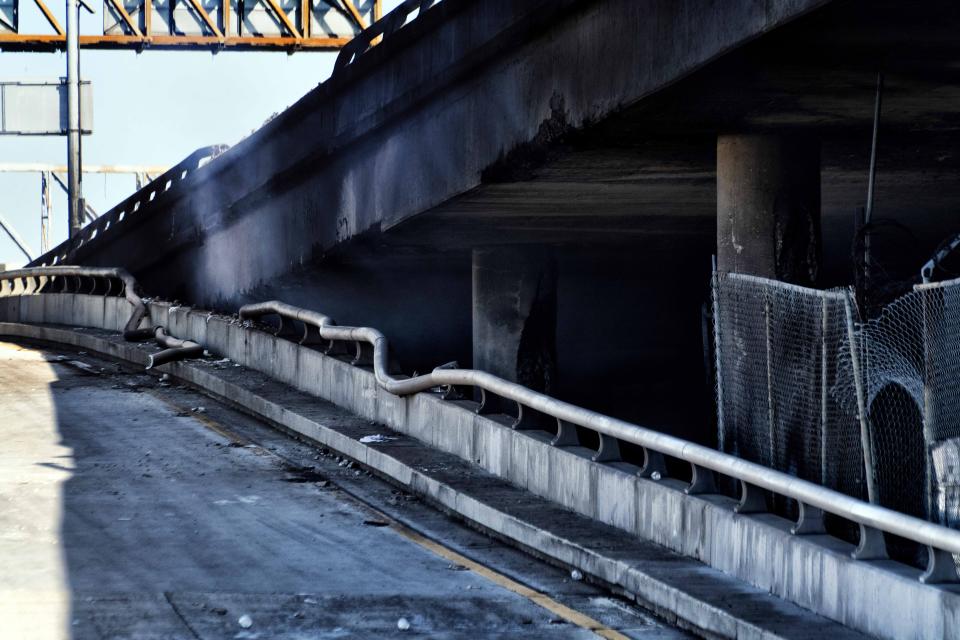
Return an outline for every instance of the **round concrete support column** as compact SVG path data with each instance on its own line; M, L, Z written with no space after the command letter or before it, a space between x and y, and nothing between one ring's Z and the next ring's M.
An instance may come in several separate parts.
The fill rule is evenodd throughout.
M818 140L809 136L743 134L719 136L717 147L717 257L719 270L756 275L804 285L815 284L818 275L821 249L820 204L820 149Z
M549 248L538 246L519 246L511 248L477 249L473 252L472 276L473 366L540 391L552 393L556 384L557 272L555 256Z

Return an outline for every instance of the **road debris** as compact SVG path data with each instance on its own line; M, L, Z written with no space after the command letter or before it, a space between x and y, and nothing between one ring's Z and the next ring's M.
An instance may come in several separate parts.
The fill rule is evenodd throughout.
M365 444L384 443L392 441L397 439L396 437L379 434L375 434L362 437L359 440L359 442Z

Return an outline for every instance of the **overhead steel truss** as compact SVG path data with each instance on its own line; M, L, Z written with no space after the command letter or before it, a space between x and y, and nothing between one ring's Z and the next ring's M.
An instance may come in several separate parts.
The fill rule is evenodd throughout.
M381 18L383 0L103 0L103 34L79 34L80 47L86 48L143 50L147 48L216 50L221 49L251 50L276 49L287 51L339 49L367 27ZM0 51L52 51L66 49L66 35L61 21L43 0L0 0ZM25 11L35 11L49 26L52 32L43 34L19 33L20 16ZM93 12L86 2L81 0L81 5Z

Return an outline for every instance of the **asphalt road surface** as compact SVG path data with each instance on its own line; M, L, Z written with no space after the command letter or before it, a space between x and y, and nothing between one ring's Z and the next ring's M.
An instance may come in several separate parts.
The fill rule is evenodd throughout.
M190 390L82 351L0 342L0 595L0 639L289 639L365 637L683 638L690 637L627 601L471 530L331 453L303 444Z

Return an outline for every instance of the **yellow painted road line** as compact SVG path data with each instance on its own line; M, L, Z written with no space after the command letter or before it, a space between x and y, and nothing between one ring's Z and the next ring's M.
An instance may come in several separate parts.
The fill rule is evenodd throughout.
M375 514L377 518L387 523L392 530L413 543L451 562L462 566L495 584L525 598L571 624L590 631L600 637L610 640L630 640L627 636L576 610L566 606L547 595L520 583L433 540L408 527L367 503L347 493L353 499L365 509ZM203 414L191 411L190 416L209 429L238 444L254 444ZM162 393L146 390L153 396L180 412L187 411ZM282 457L257 445L257 449L286 462Z
M601 637L613 640L625 640L627 636L604 625L600 622L553 599L502 574L428 538L389 517L373 508L385 521L389 522L391 528L404 537L439 556L465 567L490 581L527 599L572 624L591 631Z

